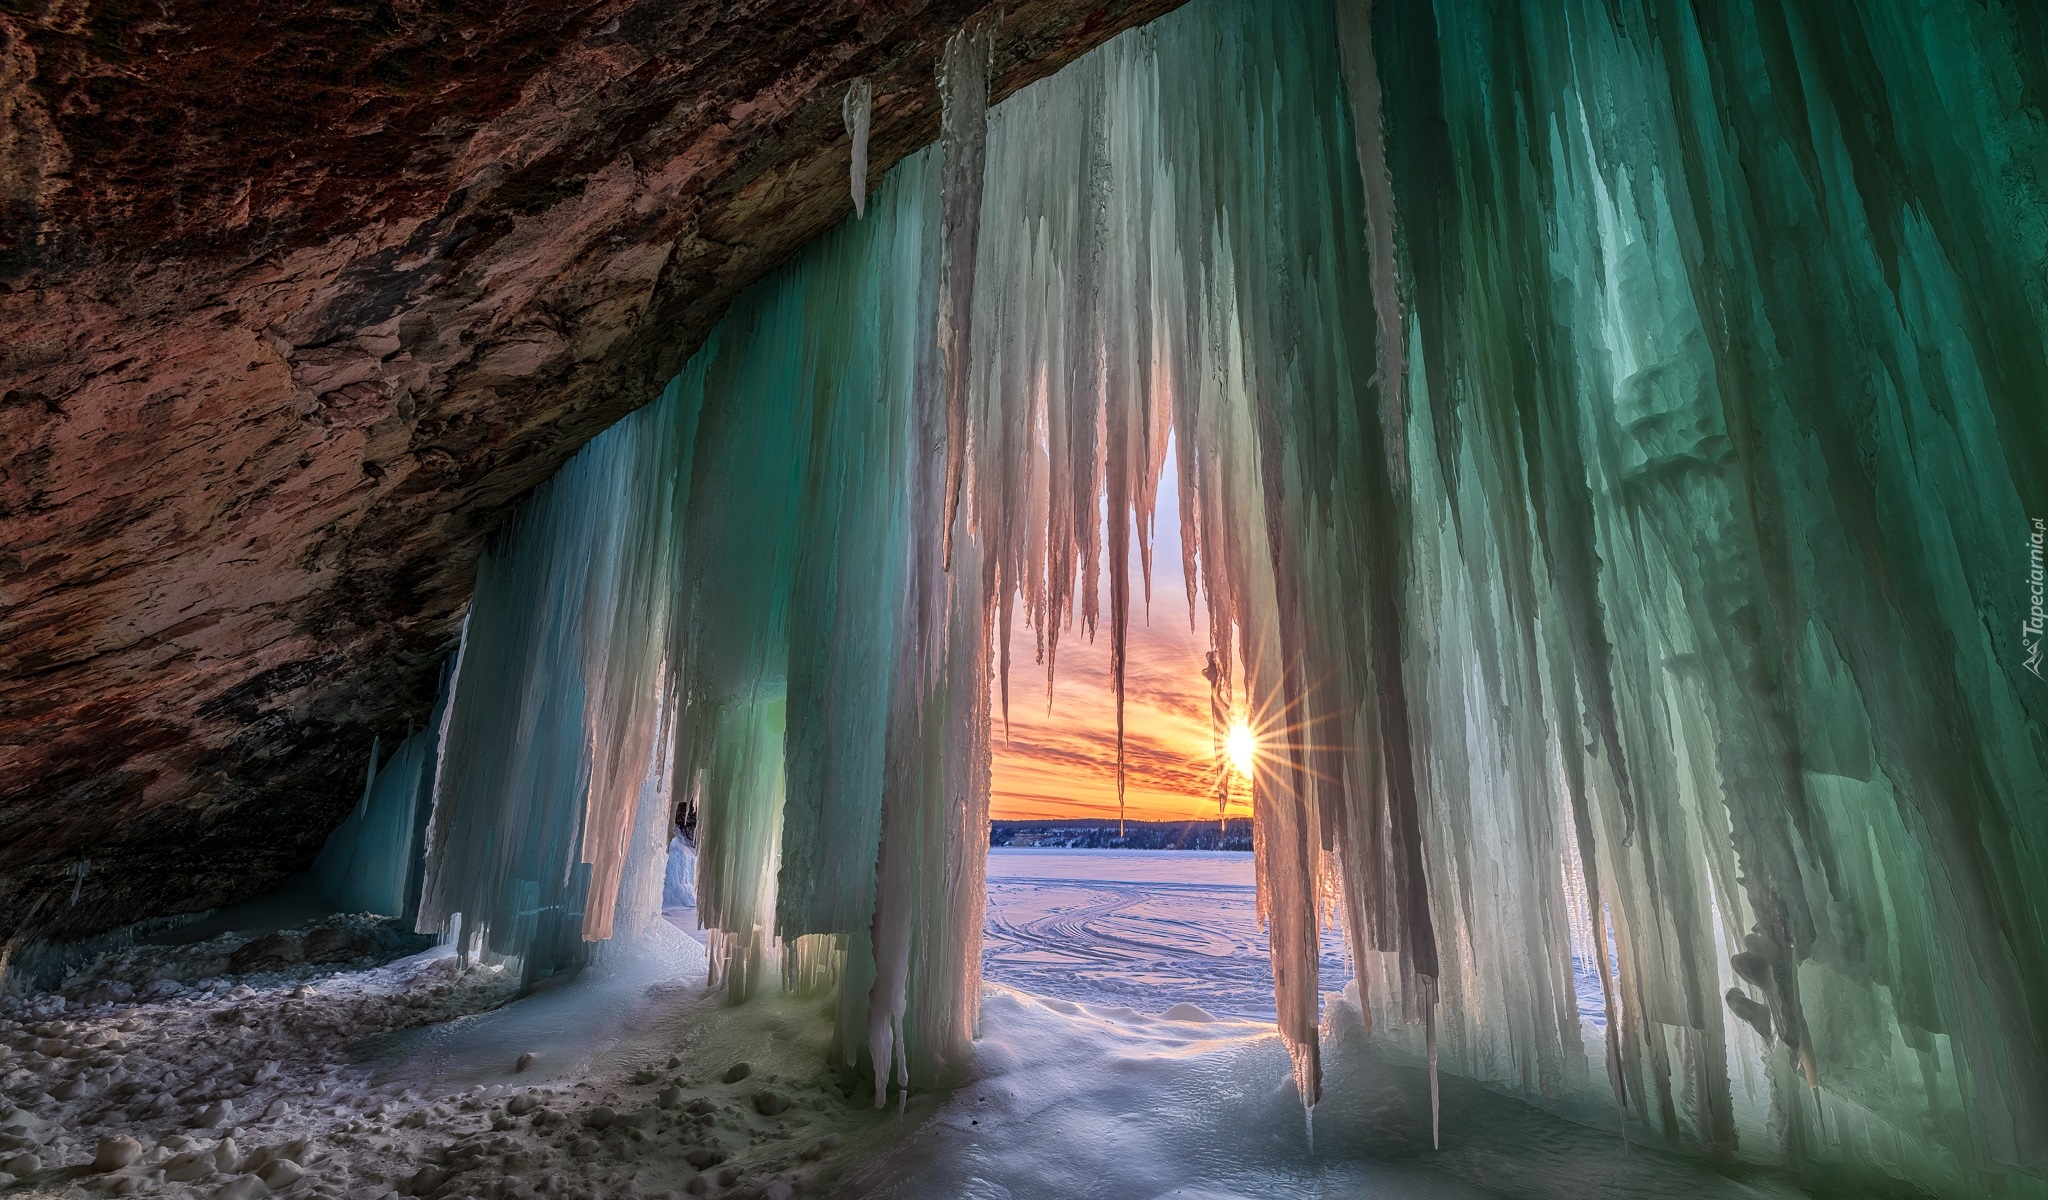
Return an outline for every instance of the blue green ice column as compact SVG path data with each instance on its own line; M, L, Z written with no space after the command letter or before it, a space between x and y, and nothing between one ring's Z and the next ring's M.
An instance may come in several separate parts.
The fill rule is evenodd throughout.
M382 763L373 743L364 793L349 817L330 834L313 867L325 895L342 910L411 918L417 912L424 858L425 828L431 809L452 662L444 669L441 689L424 729L410 733Z
M699 811L700 913L738 969L727 976L736 1000L757 988L774 945L812 934L839 939L856 975L867 961L884 778L882 758L905 552L903 467L910 397L932 326L925 267L928 199L934 185L927 153L897 168L875 192L867 217L826 234L777 275L745 293L685 372L682 389L703 411L686 528L679 787ZM865 1000L847 986L841 1001Z
M2038 5L1557 3L1506 6L1443 0L1377 6L1375 19L1414 345L1410 434L1419 572L1408 588L1411 657L1433 743L1480 731L1498 770L1464 768L1435 787L1439 845L1489 819L1569 824L1591 900L1566 899L1614 929L1616 1033L1599 1052L1632 1126L1726 1152L1872 1164L1939 1189L1986 1195L2048 1195L2048 689L2028 666L2030 533L2048 508L2048 42ZM1452 1001L1465 1070L1532 1083L1546 1073L1511 1047L1514 999L1494 1000ZM1490 935L1438 900L1455 937L1483 946Z

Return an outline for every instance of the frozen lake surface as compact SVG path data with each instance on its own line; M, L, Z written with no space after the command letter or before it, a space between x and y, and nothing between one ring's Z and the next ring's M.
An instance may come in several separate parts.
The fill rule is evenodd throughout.
M1183 1000L1216 1014L1270 1022L1276 1018L1267 934L1257 920L1253 855L1238 852L1009 848L990 850L987 870L989 893L983 949L983 979L1042 996L1156 1012ZM1326 929L1322 934L1321 991L1341 991L1352 976L1340 930ZM1581 1017L1592 1028L1604 1027L1604 1007L1593 962L1589 957L1573 962Z
M1182 1002L1196 1004L1215 1015L1270 1022L1276 1019L1267 934L1257 920L1254 862L1249 852L1015 848L999 847L989 851L983 961L984 981L1067 1001L1156 1012ZM672 849L664 908L670 922L701 942L694 906L695 856L679 840ZM1573 960L1580 1014L1597 1045L1605 1013L1593 960L1585 957ZM1352 976L1340 932L1326 928L1322 938L1320 991L1341 991Z
M988 859L989 900L983 948L983 979L1035 994L1088 1004L1157 1012L1179 1002L1194 1003L1214 1014L1272 1022L1276 1015L1267 935L1257 919L1253 855L1233 852L993 848ZM1326 930L1321 944L1322 989L1340 990L1351 974L1339 933Z

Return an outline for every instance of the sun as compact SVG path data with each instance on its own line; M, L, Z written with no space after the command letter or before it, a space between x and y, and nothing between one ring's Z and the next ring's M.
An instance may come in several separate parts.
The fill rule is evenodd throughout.
M1226 752L1233 766L1240 775L1248 779L1252 777L1257 745L1255 735L1246 723L1239 721L1230 728L1225 745Z

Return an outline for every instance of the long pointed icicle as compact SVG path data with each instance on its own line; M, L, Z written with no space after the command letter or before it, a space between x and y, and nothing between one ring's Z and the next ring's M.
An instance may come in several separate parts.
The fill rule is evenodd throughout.
M868 161L869 139L872 115L872 92L869 78L860 75L850 83L842 103L842 115L850 140L850 158L849 185L857 219L865 217L868 192Z
M986 156L988 86L992 37L988 24L978 20L960 29L947 43L941 62L939 89L942 102L941 135L942 255L938 350L944 374L946 464L942 542L944 567L950 571L953 561L954 525L964 480L968 445L968 412L975 278Z
M1426 1052L1429 1077L1432 1141L1432 1149L1441 1149L1440 1126L1440 1089L1437 1035L1437 1002L1435 980L1429 980L1425 986L1426 1026Z

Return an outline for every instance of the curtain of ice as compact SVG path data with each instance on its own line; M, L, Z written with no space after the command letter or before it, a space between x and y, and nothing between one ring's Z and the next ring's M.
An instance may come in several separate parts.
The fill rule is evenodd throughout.
M1606 1074L1632 1128L1711 1149L1876 1165L1946 1194L2048 1195L2048 931L2039 891L2048 873L2048 755L2039 736L2048 694L2024 666L2029 521L2048 507L2047 300L2048 139L2035 101L2048 81L2039 6L1566 3L1516 8L1443 0L1375 8L1390 162L1412 283L1410 452L1416 564L1404 598L1433 893L1447 944L1442 985L1446 1051L1455 1070L1552 1096L1577 1087L1581 1038L1568 1013L1568 906L1553 886L1560 844L1577 847L1593 958L1607 982Z
M459 911L486 948L552 970L588 939L644 919L642 842L658 850L670 801L697 806L699 908L733 999L771 980L837 990L841 1062L916 1086L958 1077L976 1022L991 702L1008 712L1010 630L1023 620L1049 679L1062 637L1109 632L1118 689L1133 593L1148 594L1153 500L1164 469L1180 481L1184 586L1207 607L1218 712L1241 707L1262 738L1254 786L1260 910L1270 928L1281 1026L1305 1101L1320 1094L1318 929L1342 921L1375 1032L1536 1098L1621 1106L1629 1126L1727 1151L1869 1161L1940 1187L1989 1189L2043 1168L2044 957L2041 703L2013 639L2025 614L2028 516L2046 515L2042 271L2042 135L2021 100L2041 90L2039 18L1997 3L1940 15L1929 38L1884 4L1831 23L1748 6L1713 12L1604 0L1532 6L1196 1L984 112L989 31L969 30L945 54L943 142L887 173L866 212L745 295L663 400L596 440L530 503L485 559L443 755L424 923ZM1579 1024L1574 960L1602 981L1604 1034Z
M660 768L654 733L670 685L668 641L675 583L676 487L684 482L694 415L670 396L625 420L572 460L528 502L482 560L443 742L419 920L422 931L442 931L461 913L464 951L518 961L532 978L581 961L584 942L611 936L630 862L661 853L667 830L637 819L642 802L667 805L645 787L647 774ZM633 911L624 923L637 928L647 917Z
M695 807L698 916L709 932L716 981L739 1001L773 978L778 957L789 984L814 990L839 982L840 1031L865 1030L879 943L889 972L876 993L897 1056L921 1084L955 1071L971 1038L981 894L977 848L985 819L987 710L962 701L988 673L976 568L945 571L939 559L946 497L946 387L940 352L942 156L927 151L892 171L872 197L886 218L852 224L814 243L790 270L746 294L661 400L599 437L530 502L485 558L445 758L423 928L442 928L455 912L484 947L541 974L580 961L584 942L645 924L660 902L658 863L639 849L664 846L674 805ZM963 532L955 556L975 563L974 540ZM868 1039L845 1039L850 1064Z
M1404 979L1433 976L1405 761L1341 750L1360 720L1377 731L1404 713L1386 673L1395 626L1351 603L1369 583L1390 594L1400 516L1383 466L1359 486L1341 473L1356 456L1387 461L1373 389L1374 319L1363 204L1326 9L1206 2L986 111L989 29L965 29L944 55L942 143L891 171L865 220L837 230L741 299L662 401L598 439L531 502L484 563L449 737L425 923L462 912L471 935L543 972L575 959L577 942L644 919L634 864L651 803L695 805L700 919L712 933L714 972L735 1000L753 992L782 952L785 981L806 988L837 975L843 1055L872 1058L878 1087L952 1078L967 1058L976 1018L991 675L1007 707L1009 663L990 659L1021 615L1051 676L1062 634L1109 627L1119 691L1133 595L1150 589L1149 535L1159 478L1177 439L1185 505L1185 586L1208 597L1222 698L1241 694L1271 747L1256 775L1262 909L1272 929L1283 1024L1305 1100L1318 1095L1316 944L1332 862L1374 882L1354 898L1363 945L1390 953ZM1371 532L1378 558L1345 557L1344 542ZM1105 557L1109 620L1097 607ZM1143 578L1127 577L1133 536Z

